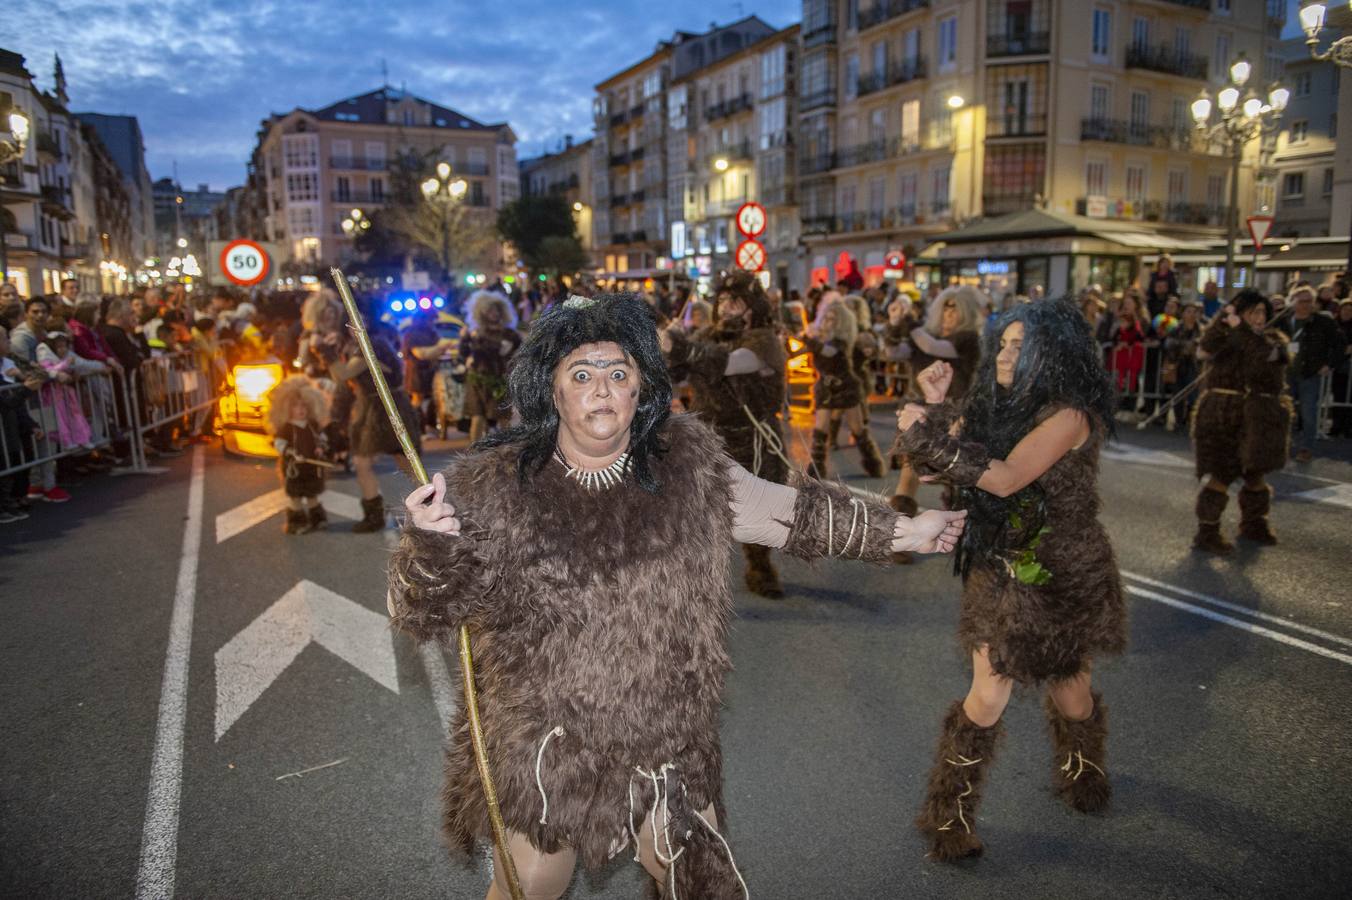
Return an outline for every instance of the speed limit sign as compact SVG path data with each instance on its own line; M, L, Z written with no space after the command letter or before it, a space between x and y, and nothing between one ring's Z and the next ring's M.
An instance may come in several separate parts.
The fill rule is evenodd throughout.
M742 242L737 248L735 255L736 262L739 267L748 271L759 271L763 268L766 261L765 247L759 242L753 239L749 239Z
M761 204L754 202L746 202L738 210L735 217L736 225L740 233L749 238L756 238L766 231L767 218L765 209Z
M257 243L243 238L230 242L222 249L219 260L221 272L233 283L243 286L251 286L259 283L265 279L270 269L270 262L267 252Z

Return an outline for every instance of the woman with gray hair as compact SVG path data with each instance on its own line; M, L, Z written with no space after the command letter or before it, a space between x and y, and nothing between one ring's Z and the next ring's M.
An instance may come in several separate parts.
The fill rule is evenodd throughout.
M467 333L461 340L460 355L467 365L463 416L470 419L470 442L476 442L487 434L490 422L510 418L504 405L507 395L507 373L510 360L521 343L521 336L515 329L516 317L511 305L499 294L489 291L476 291L466 304Z
M896 349L902 352L895 358L908 358L912 373L919 373L939 360L948 363L954 372L950 396L961 399L968 390L980 359L980 335L988 298L974 286L964 285L946 288L930 304L923 327L910 330L909 339ZM919 508L915 498L920 478L905 457L896 457L893 462L901 469L891 506L904 515L915 515ZM914 402L918 393L913 378L909 391L900 403ZM893 559L898 565L912 562L911 553L900 553Z
M829 434L832 416L838 412L851 432L860 452L862 466L871 478L882 474L881 454L860 411L862 399L860 382L854 361L854 349L858 334L857 319L849 304L836 292L828 292L819 307L817 318L809 332L802 337L807 351L811 352L818 377L814 390L815 412L810 474L819 478L826 477Z

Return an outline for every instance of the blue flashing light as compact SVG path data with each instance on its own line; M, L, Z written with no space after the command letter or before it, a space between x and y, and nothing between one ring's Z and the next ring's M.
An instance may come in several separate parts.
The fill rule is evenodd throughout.
M418 305L422 310L427 310L432 308L432 301L427 297L423 297L418 301Z
M445 300L442 296L438 296L433 299L432 303L435 308L440 309L445 306Z
M392 311L397 312L402 311L403 307L403 302L400 300L394 300L390 305Z

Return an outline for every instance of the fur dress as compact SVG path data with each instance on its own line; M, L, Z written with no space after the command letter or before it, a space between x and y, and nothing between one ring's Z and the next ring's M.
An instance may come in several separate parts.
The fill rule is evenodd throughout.
M993 671L1023 684L1069 678L1080 672L1089 658L1122 652L1126 647L1127 621L1120 575L1108 534L1097 518L1101 504L1097 489L1099 458L1105 435L1096 425L1083 445L1062 455L1036 482L1045 495L1045 532L1035 550L1036 560L1052 577L1042 585L1020 581L1003 559L975 559L964 585L959 625L959 641L967 655L987 644ZM898 449L908 454L920 473L942 475L960 444L963 460L984 456L984 448L959 436L957 444L946 434L959 413L955 405L926 406L928 419L899 434ZM1039 420L1045 420L1055 411L1049 409Z
M590 869L623 850L658 796L670 808L672 841L686 850L674 868L679 897L732 898L742 894L722 845L692 814L713 805L725 834L719 718L725 676L731 667L725 641L732 608L727 559L734 532L728 459L716 434L691 416L678 416L663 426L669 452L652 463L662 490L649 495L628 476L615 488L588 493L554 460L522 484L517 474L518 447L505 445L463 455L446 471L447 496L463 523L460 538L406 528L389 567L393 624L419 639L447 641L462 622L470 624L487 746L506 825L549 854L569 844ZM827 497L838 521L853 504L844 487L809 482L800 486L786 552L807 559L830 554L885 562L896 517L886 506L871 504L861 546L841 550L841 523L827 516ZM464 710L453 720L446 765L444 828L452 844L467 850L490 834ZM537 760L548 816L537 783Z
M817 408L830 409L850 409L858 407L863 399L860 380L854 366L852 347L839 339L822 340L809 336L803 338L804 343L813 356L813 364L819 375L813 390Z
M521 335L513 329L500 327L471 332L461 339L460 357L467 362L463 416L468 417L479 416L494 420L510 418L510 413L503 408L507 394L507 375L510 359L522 342Z
M679 331L672 331L673 347L669 360L677 379L684 375L694 389L694 412L714 429L722 439L730 456L753 475L777 483L786 483L789 469L784 461L762 442L757 452L757 432L742 406L784 443L780 415L786 395L786 354L783 342L774 328L766 327L726 333L710 328L688 338ZM751 349L770 372L725 376L728 356L738 348Z
M1220 317L1203 332L1199 348L1210 357L1205 363L1201 393L1194 412L1192 430L1198 478L1212 477L1227 485L1244 475L1261 475L1284 468L1289 454L1292 404L1286 388L1287 338L1276 329L1259 334L1245 324L1233 329Z

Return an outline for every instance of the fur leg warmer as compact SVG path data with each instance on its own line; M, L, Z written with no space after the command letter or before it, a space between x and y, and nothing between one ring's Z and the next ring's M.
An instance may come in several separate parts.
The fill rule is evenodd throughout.
M308 523L311 531L325 530L328 522L325 509L322 505L316 504L315 506L309 507L307 511L308 519Z
M1198 494L1196 504L1196 513L1198 521L1198 530L1193 542L1194 548L1203 551L1223 555L1230 553L1234 546L1222 536L1220 528L1221 518L1229 500L1227 493L1203 486Z
M1254 486L1247 484L1239 491L1238 502L1241 515L1239 534L1242 538L1264 545L1272 546L1277 544L1277 538L1270 525L1268 518L1271 506L1272 488L1265 484Z
M1111 787L1106 772L1106 743L1107 733L1106 710L1100 694L1093 692L1093 712L1086 720L1075 722L1063 717L1049 695L1043 700L1053 746L1053 782L1057 793L1071 808L1083 813L1096 813L1106 809L1111 797Z
M808 473L811 477L820 479L827 477L827 463L829 434L825 431L813 430L812 437L811 458Z
M770 548L755 544L742 544L746 563L745 581L748 590L761 596L773 599L783 598L784 594L778 574L771 560Z
M919 474L937 476L946 482L961 485L974 485L990 465L991 459L988 451L983 445L953 437L934 419L915 423L906 431L898 433L894 451L906 454Z
M823 557L838 557L884 563L890 559L892 542L898 514L879 499L859 497L843 486L810 478L799 478L794 485L798 493L794 508L793 521L789 523L790 533L783 552L809 561Z
M311 530L308 521L306 513L303 509L288 509L286 512L286 518L283 527L283 533L289 535L297 535L306 533Z
M853 436L860 453L861 463L868 477L881 477L883 470L883 461L879 449L870 432L866 428L862 431L854 433Z
M951 705L945 717L933 767L930 772L925 801L914 824L929 843L930 852L937 860L947 862L981 854L984 846L975 833L975 820L985 776L1004 731L1003 723L998 722L988 728L981 728L969 720L959 699Z

